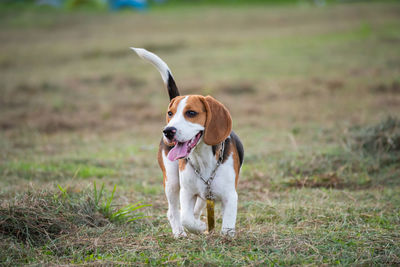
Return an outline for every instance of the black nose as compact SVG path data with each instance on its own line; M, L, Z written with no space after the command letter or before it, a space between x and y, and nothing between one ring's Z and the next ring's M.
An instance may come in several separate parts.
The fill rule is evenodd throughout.
M164 136L170 140L172 140L174 137L176 133L177 129L174 127L168 127L163 130Z

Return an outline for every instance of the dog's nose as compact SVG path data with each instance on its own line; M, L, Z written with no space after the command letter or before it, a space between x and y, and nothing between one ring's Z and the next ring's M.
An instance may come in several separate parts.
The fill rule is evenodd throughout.
M177 129L174 127L168 127L163 130L164 136L170 140L172 140L174 137L176 133Z

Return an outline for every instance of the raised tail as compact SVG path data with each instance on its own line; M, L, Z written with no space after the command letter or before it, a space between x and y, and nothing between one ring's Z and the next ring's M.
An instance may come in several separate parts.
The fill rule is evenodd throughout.
M139 48L129 47L133 50L142 58L148 61L154 65L157 68L161 75L164 82L167 87L170 100L180 95L178 89L174 80L171 72L167 64L159 57L153 53L150 52L145 49L141 48Z

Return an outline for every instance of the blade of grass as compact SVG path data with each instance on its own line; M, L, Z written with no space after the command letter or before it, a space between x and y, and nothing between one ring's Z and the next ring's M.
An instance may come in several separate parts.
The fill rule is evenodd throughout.
M110 213L111 209L111 204L113 200L114 194L116 190L116 185L114 185L114 187L110 197L107 199L106 204L104 208L106 212L106 213Z

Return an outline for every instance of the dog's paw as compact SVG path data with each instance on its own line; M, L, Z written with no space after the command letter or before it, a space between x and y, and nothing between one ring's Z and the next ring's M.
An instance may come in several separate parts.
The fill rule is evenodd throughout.
M207 226L206 223L200 220L197 220L197 223L200 234L201 233L205 232L207 230Z
M183 225L187 231L188 231L195 234L200 234L204 232L207 228L206 224L203 221L199 220L194 220L190 221L186 220L183 220Z
M236 233L235 228L222 228L221 233L223 235L231 237L234 237Z
M183 230L179 231L172 233L174 234L174 238L177 239L187 237L187 235L185 231Z

